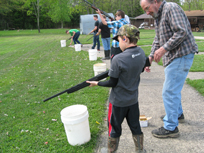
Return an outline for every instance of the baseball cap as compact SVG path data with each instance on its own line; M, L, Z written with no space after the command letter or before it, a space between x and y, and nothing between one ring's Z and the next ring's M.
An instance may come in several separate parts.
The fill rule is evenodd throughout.
M140 32L138 28L136 26L129 24L125 24L127 25L123 25L122 28L121 26L116 36L115 36L111 39L118 41L118 36L125 36L129 38L133 38L140 39L139 36Z

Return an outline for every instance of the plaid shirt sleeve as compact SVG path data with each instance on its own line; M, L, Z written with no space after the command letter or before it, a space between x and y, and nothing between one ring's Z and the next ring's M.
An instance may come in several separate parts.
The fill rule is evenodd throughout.
M113 29L112 30L113 37L116 36L117 33L120 27L128 23L123 19L125 18L123 18L117 21L107 22L108 29L109 28ZM119 47L119 42L115 40L112 41L112 46L115 47Z
M188 29L187 26L186 22L184 22L185 20L183 13L184 13L182 9L178 8L180 6L174 7L168 7L167 6L168 10L165 10L166 14L165 19L165 21L170 21L169 24L170 25L169 27L165 27L167 32L168 32L170 29L173 33L172 37L170 32L169 34L171 35L166 36L171 38L163 45L163 46L165 50L169 51L175 48L180 44L182 43L185 38L186 38Z
M153 58L154 56L154 52L160 48L159 42L157 36L155 36L152 46L150 56L151 57Z
M108 28L109 28L113 29L114 27L115 21L111 21L113 22L107 22L107 24Z
M150 56L153 56L153 54L158 48L159 47L163 46L166 51L167 49L167 51L163 57L163 66L167 66L169 64L176 58L184 56L191 53L195 53L198 52L198 48L191 30L191 27L187 17L181 7L175 3L163 1L159 9L158 13L158 17L155 21L156 25L155 28L156 36L152 46L151 52Z

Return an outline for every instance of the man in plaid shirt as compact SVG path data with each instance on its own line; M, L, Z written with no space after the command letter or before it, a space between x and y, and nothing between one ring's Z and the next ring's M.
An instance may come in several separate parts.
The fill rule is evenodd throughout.
M116 21L110 21L106 22L106 21L102 16L100 12L101 11L96 11L99 15L103 24L108 26L108 28L112 29L113 38L115 36L116 36L119 29L121 27L126 24L127 24L127 23L124 18L125 17L125 13L121 10L118 10L115 15ZM111 59L117 54L121 53L122 51L119 46L119 42L115 40L112 41L111 54Z
M159 62L162 56L163 61L163 65L165 68L165 80L163 86L163 90L162 94L166 115L160 116L164 123L164 126L158 129L152 131L153 136L160 138L175 137L179 137L178 122L184 121L184 117L181 102L181 91L190 68L193 62L195 52L198 53L198 48L195 42L194 36L192 34L191 27L187 17L181 7L175 3L158 0L140 0L141 7L147 14L152 16L155 20L155 29L156 35L153 42L151 52L149 58L150 62L154 61ZM147 66L146 71L151 71Z

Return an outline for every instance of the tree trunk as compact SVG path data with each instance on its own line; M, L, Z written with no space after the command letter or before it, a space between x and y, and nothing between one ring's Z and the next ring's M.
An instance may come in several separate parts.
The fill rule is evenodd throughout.
M39 4L39 0L37 0L37 23L38 29L38 33L40 33L39 18L39 6L40 8Z
M87 14L89 14L89 7L85 7L87 8Z
M61 29L63 29L63 21L61 21Z
M91 14L93 14L93 9L91 9ZM94 0L93 1L92 5L93 4L94 6Z

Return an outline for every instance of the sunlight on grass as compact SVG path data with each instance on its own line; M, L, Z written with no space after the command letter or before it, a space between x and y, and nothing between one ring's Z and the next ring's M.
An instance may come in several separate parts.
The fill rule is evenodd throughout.
M188 77L186 80L186 81L188 84L195 88L198 92L204 96L204 79L192 80L191 81Z
M64 94L51 100L43 103L42 100L66 89L84 81L94 76L93 68L93 64L100 62L100 60L94 61L89 61L88 55L87 51L76 52L73 48L67 47L61 48L60 44L60 40L67 38L66 34L52 34L48 32L47 34L38 34L32 35L30 31L26 31L22 36L5 36L1 38L0 59L0 74L1 78L0 83L0 119L1 143L0 150L3 152L83 152L93 152L99 135L103 130L103 126L95 123L96 121L100 123L104 122L107 97L108 99L109 88L103 88L99 87L93 88L88 87L71 94ZM89 113L89 121L91 133L91 139L89 143L79 146L72 146L68 144L63 125L60 118L60 111L66 107L75 104L82 104L87 106ZM10 33L4 35L12 35ZM56 121L52 121L52 119L56 119Z
M3 152L60 152L89 153L94 152L99 135L104 131L103 124L96 124L96 122L103 123L106 116L106 104L109 93L109 88L97 87L91 88L87 87L71 94L66 93L50 100L46 102L42 102L42 100L60 92L86 80L94 76L93 68L93 64L101 62L101 60L93 61L89 61L88 51L75 52L74 48L68 47L61 48L60 44L60 40L66 40L71 36L64 33L66 29L41 29L40 35L37 30L4 31L0 31L0 77L0 132L1 130L0 149ZM91 133L91 141L81 146L72 146L68 144L63 125L60 118L60 111L66 107L76 104L82 104L87 106L89 113L89 121ZM138 44L145 52L147 57L150 53L152 44L155 34L154 30L142 30ZM204 71L204 55L195 55L194 61L192 66L191 71ZM203 95L203 80L187 80L187 83L193 86ZM93 40L86 41L93 35L80 35L79 40L82 44L91 44ZM199 50L203 51L203 41L197 40ZM197 35L201 36L202 32ZM163 65L160 60L160 65Z

